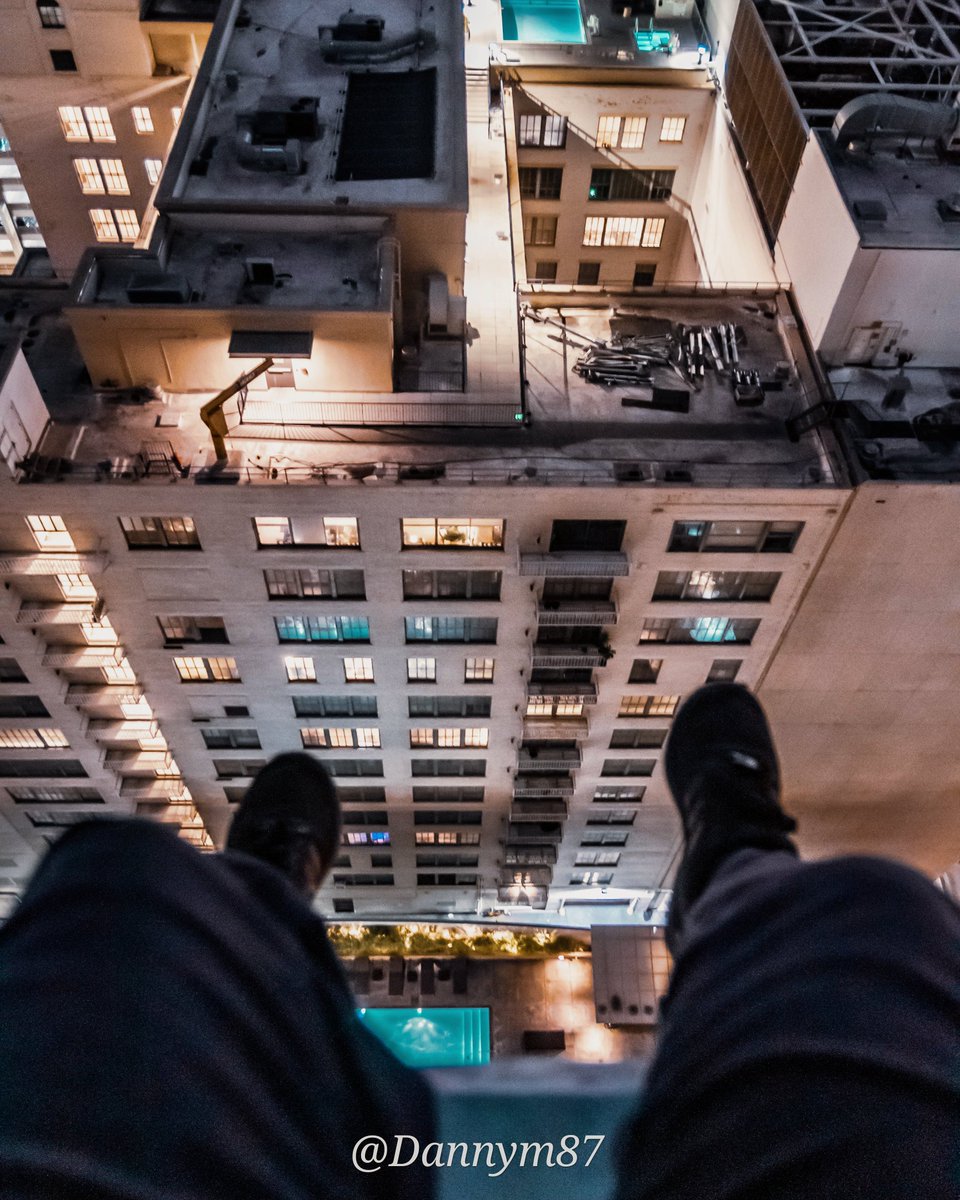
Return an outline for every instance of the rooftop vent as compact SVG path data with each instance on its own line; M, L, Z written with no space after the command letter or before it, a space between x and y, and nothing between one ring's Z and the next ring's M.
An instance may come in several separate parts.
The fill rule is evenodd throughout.
M321 131L317 114L318 102L314 97L295 97L280 95L263 95L255 112L239 117L239 123L248 124L253 133L254 140L259 143L279 143L295 137L306 141L315 140Z
M929 139L948 139L957 126L960 110L953 106L933 103L887 93L873 93L855 98L842 107L833 121L832 134L839 149L848 150L856 143L880 140Z
M251 170L284 172L290 175L300 174L303 169L302 144L299 139L289 138L281 144L258 144L254 142L252 130L248 126L239 129L236 138L236 150L238 162L243 166Z
M874 200L860 200L853 203L854 214L864 222L883 224L887 218L887 208L882 202Z

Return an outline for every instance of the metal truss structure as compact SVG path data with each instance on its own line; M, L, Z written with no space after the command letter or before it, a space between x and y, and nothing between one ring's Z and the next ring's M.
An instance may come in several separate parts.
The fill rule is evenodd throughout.
M810 126L829 127L837 111L850 100L865 93L886 90L924 100L954 104L960 95L960 0L757 0L756 7L799 104Z

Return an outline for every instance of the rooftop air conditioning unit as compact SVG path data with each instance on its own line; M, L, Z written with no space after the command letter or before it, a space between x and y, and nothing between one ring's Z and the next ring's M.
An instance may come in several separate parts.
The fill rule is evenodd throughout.
M255 112L246 115L256 142L282 142L290 138L298 138L304 140L316 140L320 132L317 112L318 100L314 97L295 97L279 95L263 95Z
M332 32L332 40L337 41L381 42L383 33L385 23L383 18L377 16L360 14L349 10L340 17L336 26Z
M127 300L132 304L154 305L167 304L183 304L189 301L191 294L191 287L186 278L173 274L139 273L131 277L126 289Z

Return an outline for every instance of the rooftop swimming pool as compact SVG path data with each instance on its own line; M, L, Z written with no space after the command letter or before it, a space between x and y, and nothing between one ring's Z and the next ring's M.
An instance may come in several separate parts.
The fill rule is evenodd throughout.
M426 1008L366 1008L358 1010L359 1018L405 1063L414 1067L473 1066L487 1063L490 1059L489 1008Z
M586 36L578 0L501 0L502 40L535 43L585 44Z

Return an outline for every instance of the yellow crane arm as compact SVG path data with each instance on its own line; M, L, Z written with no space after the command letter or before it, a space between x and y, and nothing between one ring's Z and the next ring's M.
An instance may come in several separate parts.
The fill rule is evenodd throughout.
M200 418L210 431L218 465L227 462L227 454L225 438L229 432L225 415L222 410L224 405L228 400L248 386L251 382L269 369L273 364L273 358L267 358L240 376L236 380L203 406L200 411Z

